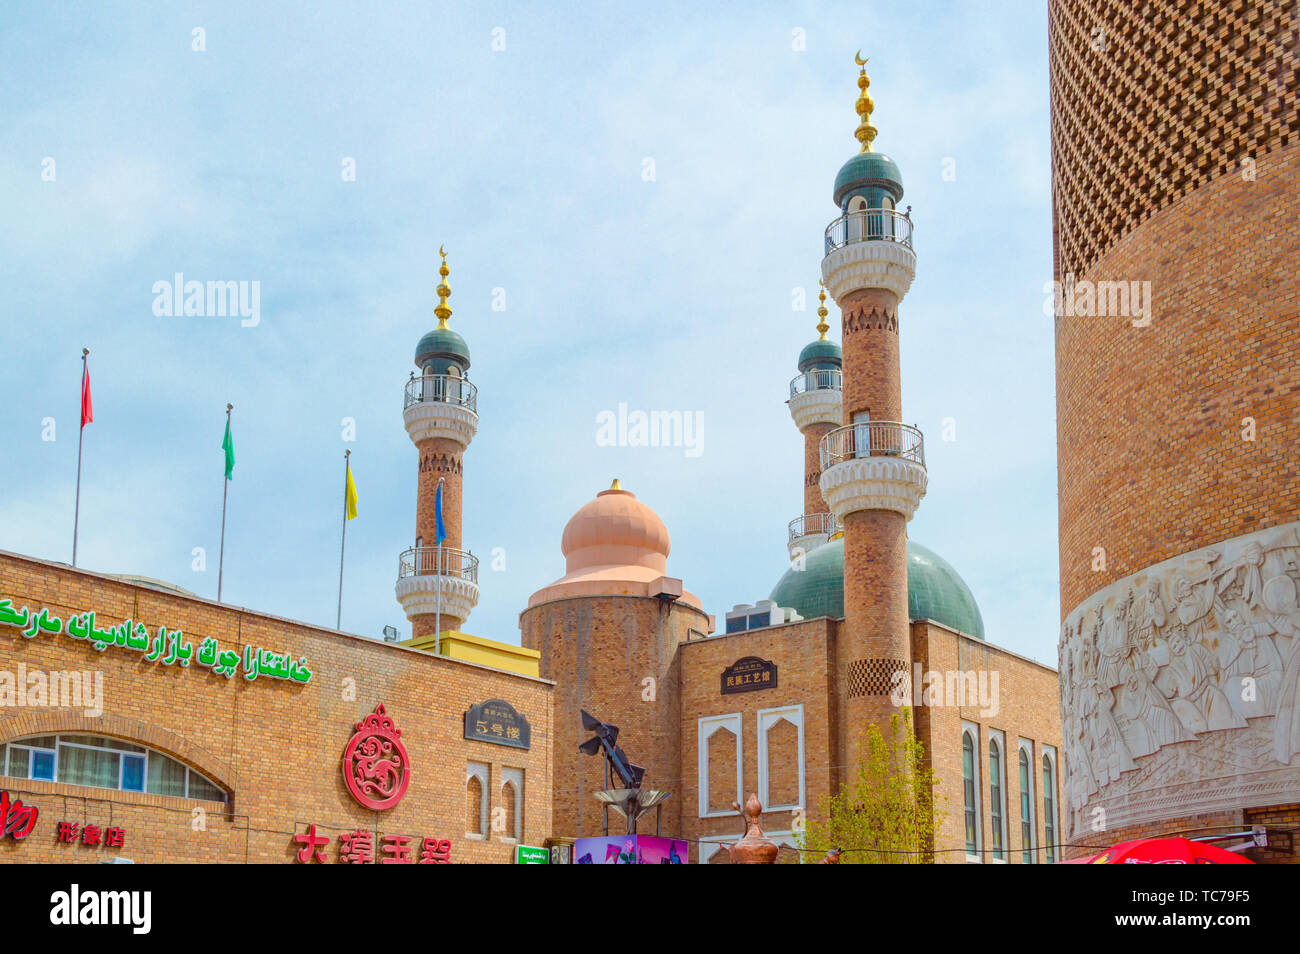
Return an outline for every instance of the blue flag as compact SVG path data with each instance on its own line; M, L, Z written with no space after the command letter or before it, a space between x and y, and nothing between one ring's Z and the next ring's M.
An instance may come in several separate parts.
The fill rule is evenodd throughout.
M440 483L437 488L435 500L435 508L436 536L435 545L441 545L446 537L446 532L443 517L443 485Z

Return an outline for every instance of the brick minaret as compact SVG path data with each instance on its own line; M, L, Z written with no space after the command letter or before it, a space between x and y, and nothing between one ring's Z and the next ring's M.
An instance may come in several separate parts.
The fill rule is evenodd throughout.
M838 345L827 339L828 323L825 286L819 290L818 326L819 338L802 349L798 364L799 374L791 381L789 405L791 414L804 439L803 513L789 524L788 546L792 560L825 542L838 530L820 489L821 467L819 453L821 439L842 421L841 381L842 353Z
M837 643L840 766L855 766L857 741L870 723L886 728L895 709L890 699L895 671L911 672L905 526L927 488L921 433L902 423L897 309L916 272L909 215L896 211L903 189L896 163L871 148L877 130L869 122L873 106L864 62L859 57L858 137L862 150L839 170L833 194L842 214L827 229L822 279L842 312L843 368L843 425L825 434L820 443L820 489L845 534L845 621Z
M478 600L477 558L462 548L462 491L464 454L478 427L476 389L467 377L471 357L464 339L447 325L453 311L446 301L451 294L445 252L440 250L437 327L419 341L414 360L419 373L412 373L405 390L404 415L405 427L418 452L418 475L415 546L402 554L396 595L412 625L413 638L460 628ZM441 482L444 537L439 558L435 500Z

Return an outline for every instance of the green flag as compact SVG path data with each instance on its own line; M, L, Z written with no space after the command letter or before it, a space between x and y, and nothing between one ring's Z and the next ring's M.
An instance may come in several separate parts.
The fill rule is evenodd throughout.
M228 420L222 445L225 455L225 477L228 481L233 479L233 470L235 463L235 459L233 441L229 418Z

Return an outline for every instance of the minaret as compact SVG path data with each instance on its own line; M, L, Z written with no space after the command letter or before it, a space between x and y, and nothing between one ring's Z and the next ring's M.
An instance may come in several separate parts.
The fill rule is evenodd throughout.
M901 404L898 306L913 281L915 266L910 215L896 211L904 190L896 163L871 147L878 130L869 121L874 104L867 91L870 81L859 53L858 139L862 149L839 170L832 195L842 214L826 228L823 282L842 311L843 386L843 426L825 433L820 442L821 490L845 537L845 621L837 643L840 766L856 765L856 741L872 722L886 729L894 709L890 699L895 671L911 672L907 578L906 525L925 492L927 480L921 431L901 423Z
M461 627L478 600L477 558L462 548L462 507L463 455L478 429L477 390L467 377L471 357L464 339L447 325L453 311L447 303L450 293L445 249L440 248L439 282L435 289L440 301L434 310L438 326L419 340L414 356L418 374L413 372L405 388L404 423L418 453L418 477L415 546L401 554L396 593L417 638ZM440 481L443 495L442 512L445 533L439 557L435 504Z
M819 281L818 338L803 348L798 361L799 372L790 383L789 410L804 439L803 513L789 523L788 548L792 559L823 544L836 533L837 527L820 489L821 465L819 455L820 441L827 432L842 422L841 380L842 354L840 346L827 339L828 330L825 286Z

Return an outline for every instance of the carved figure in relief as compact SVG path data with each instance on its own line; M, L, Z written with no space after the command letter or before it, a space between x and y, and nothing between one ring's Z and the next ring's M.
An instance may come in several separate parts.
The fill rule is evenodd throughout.
M1246 726L1245 720L1232 709L1223 693L1218 687L1218 673L1217 662L1206 647L1183 632L1176 632L1170 640L1171 661L1161 674L1165 681L1164 692L1171 701L1171 707L1184 726L1193 733Z
M1194 738L1182 725L1168 702L1140 672L1129 667L1125 674L1124 690L1117 716L1132 756L1139 758L1153 753L1165 745Z
M1275 714L1283 676L1283 667L1281 657L1271 638L1273 627L1266 623L1253 622L1234 609L1229 609L1222 616L1222 625L1227 635L1221 640L1220 655L1224 676L1222 688L1231 706L1246 720ZM1251 691L1247 692L1246 678L1253 680Z
M1265 561L1265 552L1263 546L1256 541L1251 541L1243 550L1241 557L1236 564L1219 571L1217 590L1221 595L1234 585L1241 598L1249 608L1257 608L1262 601L1263 579L1262 571Z
M1212 581L1206 582L1195 588L1188 577L1179 575L1172 588L1177 618L1186 630L1187 640L1193 644L1204 635L1208 627L1208 614L1215 600L1215 588Z
M1275 755L1278 761L1288 765L1300 750L1300 645L1300 610L1297 606L1296 583L1290 576L1281 575L1269 579L1263 586L1263 601L1277 632L1290 638L1275 718Z
M1112 710L1115 700L1111 690L1094 679L1089 682L1090 693L1085 693L1085 708L1092 746L1092 757L1091 761L1098 784L1103 786L1118 779L1122 773L1133 768L1134 764Z
M1104 605L1099 611L1101 642L1099 652L1098 677L1102 685L1109 687L1118 686L1122 681L1122 668L1133 648L1129 637L1127 615L1132 599L1131 589L1126 597L1117 601L1117 606L1106 619Z

